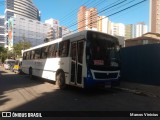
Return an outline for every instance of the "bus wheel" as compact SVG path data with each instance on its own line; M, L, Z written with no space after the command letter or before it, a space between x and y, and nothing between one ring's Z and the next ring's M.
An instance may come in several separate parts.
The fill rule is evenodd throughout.
M60 89L65 89L66 88L65 79L65 75L63 71L57 71L56 76L56 86L57 84Z
M29 78L32 79L33 77L32 72L32 68L30 66L29 71Z

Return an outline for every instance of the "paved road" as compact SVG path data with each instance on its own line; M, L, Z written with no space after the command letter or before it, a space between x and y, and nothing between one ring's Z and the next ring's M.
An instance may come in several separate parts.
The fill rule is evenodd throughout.
M30 80L28 76L26 75L18 75L13 73L9 71L4 71L1 67L0 69L0 111L160 111L160 98L155 98L150 96L138 95L131 92L123 91L115 89L97 90L93 90L89 92L84 90L72 87L64 91L65 90L60 90L54 85L53 84L37 78L34 80Z

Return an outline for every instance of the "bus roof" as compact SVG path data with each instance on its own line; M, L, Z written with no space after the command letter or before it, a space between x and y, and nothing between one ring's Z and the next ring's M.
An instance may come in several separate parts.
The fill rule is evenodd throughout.
M89 31L92 32L98 33L105 34L109 36L113 37L115 36L109 35L109 34L96 31L90 30L85 30L75 33L73 33L69 35L62 37L64 38L59 38L49 42L41 44L36 46L23 51L24 52L25 52L39 48L47 46L61 41L70 39L71 40L75 40L73 39L78 37L84 39L82 38L86 38L87 31L88 33Z
M62 38L59 38L49 42L41 44L36 46L23 51L24 52L25 52L39 48L47 46L51 44L53 44L59 42L63 40L71 39L77 37L77 36L81 36L86 37L84 35L86 34L88 30L85 30L83 31L71 34Z

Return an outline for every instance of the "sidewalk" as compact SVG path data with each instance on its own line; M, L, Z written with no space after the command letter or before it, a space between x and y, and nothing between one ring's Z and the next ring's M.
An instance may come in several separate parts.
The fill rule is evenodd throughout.
M125 81L121 81L120 86L117 88L121 88L120 89L129 91L134 92L138 94L143 94L154 97L160 97L160 86L147 85L138 83L129 82Z

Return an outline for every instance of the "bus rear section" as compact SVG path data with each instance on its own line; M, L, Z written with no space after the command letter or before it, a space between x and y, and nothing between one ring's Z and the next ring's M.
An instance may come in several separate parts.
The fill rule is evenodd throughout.
M100 85L105 87L106 86L111 86L114 84L119 82L120 73L119 60L119 46L118 39L112 36L105 34L100 34L96 33L92 34L93 33L88 32L87 36L86 55L87 74L87 75L84 80L84 86L88 87Z

